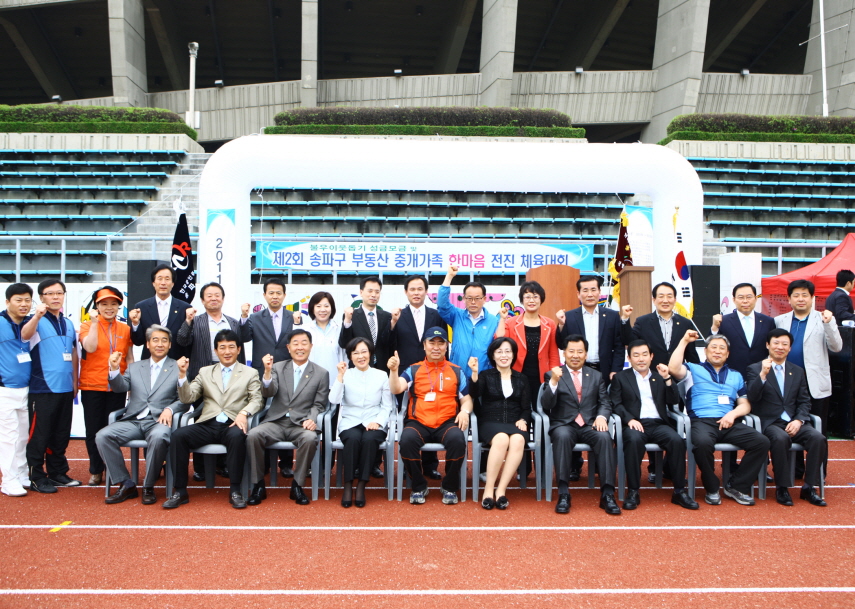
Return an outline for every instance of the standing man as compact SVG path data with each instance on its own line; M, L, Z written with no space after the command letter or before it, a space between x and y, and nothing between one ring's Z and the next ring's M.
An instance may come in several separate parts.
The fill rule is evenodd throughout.
M686 446L682 437L677 433L675 424L668 413L668 407L679 403L679 395L666 365L660 364L657 368L658 378L653 373L650 366L653 356L648 345L642 341L633 341L628 345L629 360L632 367L618 373L613 380L609 389L614 411L622 420L627 483L628 491L622 508L632 510L640 504L641 462L647 442L655 443L664 449L673 476L674 488L671 502L687 509L698 509L698 504L688 496L686 489Z
M259 505L266 497L264 478L264 459L265 447L275 442L290 441L297 446L296 465L289 497L299 505L308 505L310 501L303 490L309 468L316 451L318 419L327 409L329 390L329 373L323 368L309 361L312 344L311 333L302 329L295 329L288 335L288 349L291 355L291 359L274 363L273 355L268 354L263 357L264 368L262 394L263 398L273 398L271 405L264 418L264 422L251 430L247 437L247 449L249 453L252 489L248 505ZM313 472L313 476L320 476L322 472Z
M836 288L827 298L825 304L825 308L832 312L837 323L842 324L843 321L851 321L855 320L855 310L850 295L855 285L855 273L848 269L840 270L836 275Z
M451 327L453 340L452 349L449 361L463 370L468 370L469 357L478 357L480 371L491 368L487 355L487 349L497 331L500 319L499 315L488 315L484 309L486 298L486 287L481 282L468 282L463 289L463 299L467 308L462 309L453 305L451 301L450 287L453 279L458 273L459 269L458 265L451 265L439 290L438 299L438 311L444 322Z
M762 360L767 357L766 339L768 334L775 326L774 319L755 310L757 299L755 286L749 283L739 283L732 289L732 296L737 308L728 315L714 314L711 329L712 335L723 335L729 339L730 348L727 366L745 376L749 365Z
M112 392L124 394L130 390L130 397L127 406L116 422L99 430L94 440L106 466L109 480L118 485L116 492L104 501L108 504L115 504L138 496L136 481L131 479L127 469L121 447L131 440L143 440L147 441L146 458L146 473L143 485L142 503L146 505L156 503L154 487L166 457L170 442L173 416L185 412L188 407L178 399L177 387L178 373L177 362L168 356L171 346L171 334L168 328L153 323L146 331L147 336L146 345L150 358L129 364L123 375L120 371L121 351L114 351L109 358L109 382Z
M425 329L433 327L441 327L445 325L439 313L436 309L426 306L427 293L429 285L426 277L416 275L405 278L404 289L409 304L401 310L400 315L394 330L394 335L400 362L400 368L405 370L413 364L424 360L426 355L422 341ZM422 468L425 476L434 480L441 480L442 474L438 471L439 461L436 452L422 452Z
M171 295L175 279L175 271L169 265L159 264L151 271L151 279L155 292L155 296L139 302L128 314L132 332L132 341L135 346L143 346L141 359L146 359L150 357L150 353L147 343L146 336L148 328L156 324L169 329L173 337L177 336L179 330L186 318L186 310L190 308L190 304L175 298ZM184 355L184 349L175 341L171 345L168 357L175 360Z
M21 339L21 327L32 306L32 290L27 284L15 283L6 288L6 310L0 312L0 473L2 477L0 492L8 496L17 497L28 495L25 486L29 486L26 454L28 423L27 403L31 369L31 359L29 353L29 344Z
M249 338L252 342L251 366L257 371L260 377L264 374L263 356L270 354L277 363L291 358L288 348L288 337L295 324L300 324L301 320L300 311L292 312L284 308L286 293L286 286L282 277L274 277L266 280L263 286L263 294L268 306L249 316L250 304L246 302L242 307L241 324L249 326ZM279 464L283 477L293 477L293 450L279 451Z
M669 368L671 375L679 381L685 379L686 395L686 409L691 421L693 453L698 466L706 493L705 502L711 505L721 504L719 479L715 472L714 445L720 442L732 443L746 452L739 467L725 483L724 494L742 505L755 505L749 494L754 480L764 465L769 448L769 440L758 431L736 421L751 412L743 377L726 365L729 354L729 340L723 336L711 336L706 341L705 364L684 363L684 351L698 339L698 333L692 330L684 334L679 344L672 353Z
M843 345L836 321L831 311L825 310L821 313L813 309L814 284L806 280L795 280L788 285L788 298L793 311L775 317L775 326L789 331L793 338L792 346L788 357L789 361L804 369L811 399L811 413L821 418L823 433L828 436L828 404L832 389L828 351L837 352L841 351ZM801 473L797 456L797 478L801 477ZM827 473L827 462L824 469Z
M162 506L168 510L190 502L187 492L189 452L210 443L224 444L227 449L226 459L228 463L230 483L230 504L237 509L245 508L247 504L241 492L246 455L246 436L248 429L248 419L262 408L261 383L255 371L237 361L241 348L241 338L233 330L221 330L213 337L218 359L218 364L202 367L193 381L187 382L187 372L190 362L184 357L177 362L178 372L178 397L184 404L191 404L202 398L202 407L193 412L194 424L179 428L173 435L170 447L175 481L173 494Z
M674 312L676 301L676 289L671 283L663 282L656 285L652 291L654 302L655 311L637 318L632 329L632 336L634 340L643 340L648 343L653 351L653 356L652 366L657 368L660 363L668 365L672 354L679 345L681 340L693 327L692 321ZM695 348L689 348L685 354L685 360L692 363L699 364L700 360ZM630 324L625 319L623 323Z
M81 482L68 477L69 466L65 454L70 438L73 410L73 402L78 390L78 356L76 331L71 320L63 316L63 308L66 291L65 284L57 279L45 279L37 288L41 301L34 314L21 330L21 339L29 342L32 361L32 373L29 390L30 437L27 447L27 459L30 472L30 489L45 493L55 493L57 486L78 486Z
M819 484L822 476L821 466L827 459L828 448L827 440L811 423L809 416L811 403L804 369L786 360L793 342L793 336L783 328L775 328L768 335L768 358L749 366L747 378L747 396L752 405L752 410L760 419L763 433L769 440L776 487L776 501L783 505L792 506L793 502L788 490L790 474L788 454L794 441L807 449L807 459L804 480L799 497L816 506L826 506L826 502L815 492L814 486Z
M394 316L390 312L381 310L377 307L382 291L382 283L378 276L371 276L362 280L360 284L360 297L363 303L356 309L349 307L345 309L342 327L339 339L339 344L343 349L354 338L358 337L370 339L375 347L375 354L371 366L388 373L386 365L388 360L396 349L393 333L400 311Z

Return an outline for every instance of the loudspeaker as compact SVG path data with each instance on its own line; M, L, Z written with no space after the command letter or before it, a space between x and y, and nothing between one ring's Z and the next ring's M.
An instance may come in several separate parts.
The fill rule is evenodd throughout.
M168 262L156 260L129 260L127 263L127 290L128 296L126 304L129 312L137 303L143 300L154 296L155 293L150 276L153 269L159 264Z
M694 309L693 320L704 335L708 334L713 315L720 313L719 299L720 267L708 265L695 265L689 267L693 293L693 301Z

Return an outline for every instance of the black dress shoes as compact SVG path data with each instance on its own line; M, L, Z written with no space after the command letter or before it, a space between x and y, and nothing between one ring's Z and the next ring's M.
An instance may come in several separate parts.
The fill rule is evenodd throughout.
M616 501L613 494L609 493L601 496L600 503L600 508L604 509L607 514L614 515L621 515L621 510Z
M175 492L171 497L164 502L163 508L168 509L173 509L178 507L181 505L189 503L189 497L185 494L179 492Z
M296 482L292 482L292 485L289 497L293 500L299 505L308 505L310 502L309 498L304 494L302 487L296 484Z
M580 480L580 470L575 468L570 470L568 477L568 481L571 482L575 482Z
M427 478L434 480L440 480L442 479L442 475L438 470L434 469L427 471Z
M287 478L293 478L294 474L294 472L292 468L288 467L282 467L280 470L281 476Z
M204 473L194 472L192 479L197 482L200 482L205 481L205 477Z
M805 488L803 487L800 492L800 499L806 500L813 505L823 507L827 506L827 503L818 495L816 493L813 487L809 487Z
M371 472L371 477L376 478L382 478L384 477L384 473L382 469L378 466L373 466Z
M569 513L571 505L571 498L569 493L565 494L559 494L557 503L555 509L556 513L563 514Z
M267 498L266 487L262 484L256 484L251 492L250 496L246 503L253 506L262 504L260 503Z
M240 509L247 507L247 503L246 501L240 492L231 492L229 501L233 508Z
M115 493L105 499L105 504L115 504L120 503L128 499L137 498L139 493L135 484L129 480L127 480L120 485Z
M674 490L671 499L671 503L687 509L695 510L699 509L699 504L689 497L688 493L685 488Z
M142 504L147 505L156 503L156 498L153 487L144 487L143 490L142 500Z
M787 506L794 506L790 493L786 487L778 487L776 490L776 499L777 503Z
M630 510L635 510L640 503L640 496L638 490L628 489L625 499L623 503L623 509Z
M228 478L231 476L227 467L223 467L225 468L219 468L215 470L217 475L221 477Z

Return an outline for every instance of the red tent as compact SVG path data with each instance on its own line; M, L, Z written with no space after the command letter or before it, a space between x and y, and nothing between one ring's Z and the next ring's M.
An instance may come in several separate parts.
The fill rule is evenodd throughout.
M774 316L785 313L791 310L787 296L787 287L790 282L799 279L806 279L813 282L816 288L815 294L816 298L815 309L822 312L826 297L836 288L836 273L843 269L850 269L855 271L855 233L848 233L839 246L820 260L795 271L763 279L762 284L763 309L766 314Z

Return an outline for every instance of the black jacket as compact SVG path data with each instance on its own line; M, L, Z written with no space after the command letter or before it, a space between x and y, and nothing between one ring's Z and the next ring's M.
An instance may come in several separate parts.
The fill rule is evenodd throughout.
M610 385L609 392L614 411L625 425L632 420L640 420L641 406L641 396L634 370L630 367L616 374ZM669 386L655 370L651 370L650 383L651 393L658 413L661 419L673 426L674 424L668 414L667 406L676 404L680 401L674 378Z
M478 418L479 423L490 422L515 423L521 419L530 427L532 421L531 400L528 380L519 372L512 370L511 375L512 395L506 398L502 389L501 374L497 369L487 369L478 373L478 381L470 384L470 394L475 400L475 413Z
M658 364L662 363L668 365L671 355L678 345L687 331L695 329L690 320L675 313L672 314L672 332L670 345L665 345L664 340L657 313L653 312L637 318L632 330L634 339L643 339L649 344L653 353L653 361L650 367L655 370ZM693 345L689 345L685 351L685 361L700 364L700 359Z

